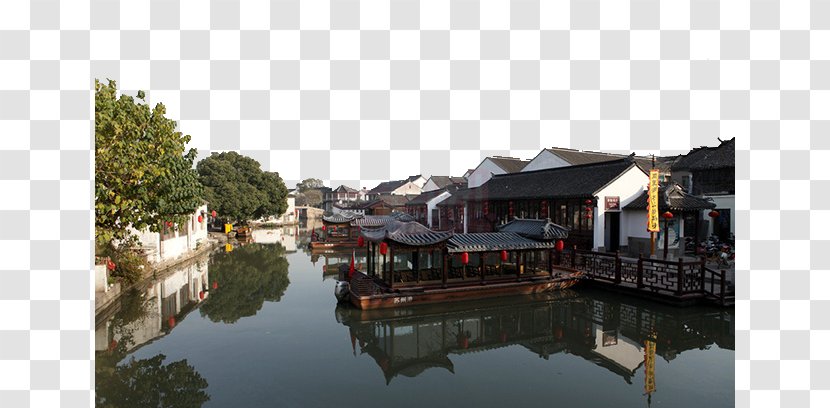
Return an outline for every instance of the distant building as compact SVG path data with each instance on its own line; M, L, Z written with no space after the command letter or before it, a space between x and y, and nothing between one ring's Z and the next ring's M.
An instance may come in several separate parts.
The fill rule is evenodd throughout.
M709 229L710 233L725 239L734 234L735 212L735 139L733 138L722 142L716 147L701 147L691 150L688 154L679 156L672 165L672 172L674 181L680 184L684 189L694 195L711 198L716 206L715 210L720 214L712 223Z
M510 157L494 156L485 158L467 178L467 187L472 188L479 187L495 175L507 174L520 172L530 161Z
M380 183L374 188L368 191L366 198L369 200L376 200L385 195L415 195L420 194L426 181L421 175L417 175L401 180L389 181Z
M423 191L426 192L442 189L454 185L465 186L467 182L466 178L462 177L440 176L431 176L423 186Z
M357 201L362 199L361 192L353 188L341 184L339 187L326 192L323 198L323 209L328 212L333 212L333 206L335 203L340 204Z
M521 171L531 171L577 165L596 163L617 160L631 155L589 151L583 151L565 148L553 147L544 149L525 166ZM674 157L656 157L654 163L656 168L660 170L661 181L667 181L671 179L671 168L669 163ZM632 156L633 160L642 168L647 170L652 167L652 161L651 157L641 156Z
M428 227L437 229L439 227L440 219L439 211L436 206L442 201L451 196L451 191L455 191L460 186L454 185L450 185L445 188L424 192L411 200L405 204L407 212L415 218L420 223Z
M149 262L154 263L175 259L190 251L194 250L201 244L206 244L208 235L208 215L207 204L203 204L190 215L184 225L175 224L171 227L164 225L161 232L152 232L147 229L142 231L132 230L133 234L139 238L140 244ZM198 221L201 216L202 222Z

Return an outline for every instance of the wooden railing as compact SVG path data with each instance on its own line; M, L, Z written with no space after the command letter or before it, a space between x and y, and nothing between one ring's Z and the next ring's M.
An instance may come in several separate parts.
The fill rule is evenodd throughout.
M563 253L560 259L560 265L583 271L591 279L617 285L622 285L680 297L691 294L699 294L711 296L721 303L729 296L734 294L727 286L725 270L715 271L705 266L705 259L694 261L681 259L673 261L645 258L641 255L637 258L625 258L620 256L619 252L610 253L581 250L574 248Z

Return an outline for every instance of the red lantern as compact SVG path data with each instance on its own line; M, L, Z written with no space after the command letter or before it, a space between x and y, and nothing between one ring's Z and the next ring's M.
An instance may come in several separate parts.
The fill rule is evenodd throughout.
M501 254L501 260L502 262L506 262L508 259L508 253L506 250L502 250L500 256Z
M332 229L333 232L336 232L337 230L337 226L333 226Z
M673 218L673 214L671 212L667 211L664 214L663 212L663 217L667 219L671 219Z
M467 265L469 262L469 254L466 252L465 252L461 254L461 260L464 265Z
M712 218L715 218L719 216L720 215L718 211L714 210L713 210L707 214Z
M558 240L555 245L555 247L556 251L560 252L563 251L564 247L564 243L563 240Z
M199 293L199 297L201 301L202 300L204 299L205 293L204 291L200 291Z
M322 231L326 231L327 228L326 225L324 225L321 227Z
M214 281L212 285L213 290L214 289L217 289L218 287L218 282L216 281Z
M586 219L592 219L592 215L593 214L589 213L586 215Z
M173 226L173 222L171 221L167 221L166 224L168 228L171 228Z
M168 320L168 324L171 329L175 327L176 323L176 320L174 316L170 316Z
M107 268L109 271L113 271L117 268L116 267L115 263L111 260L108 259L107 262Z
M202 223L203 221L203 216L199 215L197 219L199 223Z
M359 235L357 242L359 247L363 247L364 245L364 239L362 235L360 237Z
M211 216L215 218L217 215L217 213L214 209L211 213Z
M380 252L382 255L386 255L387 253L388 247L386 242L381 242L380 245Z
M586 199L585 202L586 205L590 205L592 204L592 200L588 199Z

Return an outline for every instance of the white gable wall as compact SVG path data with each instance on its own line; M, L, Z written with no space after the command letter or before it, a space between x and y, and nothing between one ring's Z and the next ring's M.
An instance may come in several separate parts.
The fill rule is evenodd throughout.
M431 228L433 227L432 222L432 211L436 208L437 204L441 202L450 197L450 193L445 191L432 199L427 201L427 225Z
M522 172L545 169L557 168L561 167L570 166L571 164L555 154L547 150L544 150L539 154L526 165Z
M408 182L391 192L392 195L403 195L412 194L416 195L421 194L422 190L420 186L414 182Z
M493 174L505 174L506 172L500 167L494 163L487 157L475 170L468 178L468 188L474 188L482 185L491 178Z
M595 194L598 200L594 215L594 250L605 249L606 236L605 225L606 220L605 201L605 196L618 196L620 200L620 207L621 209L635 199L647 188L648 182L648 176L644 173L636 166L632 166L616 179ZM628 246L627 226L629 222L627 218L630 214L627 212L623 212L620 216L620 246Z

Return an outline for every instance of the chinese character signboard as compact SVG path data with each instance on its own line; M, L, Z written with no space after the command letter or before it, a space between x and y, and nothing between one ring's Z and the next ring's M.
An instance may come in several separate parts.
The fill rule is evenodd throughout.
M647 230L650 232L659 232L659 210L658 205L659 183L659 171L655 169L651 169L649 176L648 203L648 226Z
M610 210L614 211L614 210L618 211L620 209L619 206L620 202L619 200L619 196L606 196L605 199L605 209L606 211Z

